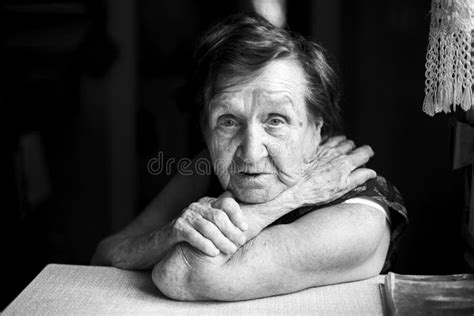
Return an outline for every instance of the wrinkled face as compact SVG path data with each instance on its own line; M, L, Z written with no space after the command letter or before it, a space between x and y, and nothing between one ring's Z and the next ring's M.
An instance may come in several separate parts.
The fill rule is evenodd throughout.
M306 79L300 65L294 59L279 59L267 65L259 75L254 78L232 82L230 78L221 83L222 89L210 100L208 110L208 125L205 132L206 140L216 173L224 189L231 190L238 200L248 203L262 203L272 199L300 179L306 163L311 157L319 144L321 123L310 122L305 102Z

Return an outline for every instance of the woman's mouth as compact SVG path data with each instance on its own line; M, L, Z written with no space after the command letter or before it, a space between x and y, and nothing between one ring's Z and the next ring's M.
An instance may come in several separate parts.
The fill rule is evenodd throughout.
M252 173L244 172L240 172L239 175L244 176L252 177L256 177L262 174L263 173Z
M270 174L271 173L265 172L238 172L237 175L244 177L257 178L257 177Z
M246 185L262 185L267 182L268 178L271 174L270 173L262 172L239 172L236 174L236 178L237 182Z

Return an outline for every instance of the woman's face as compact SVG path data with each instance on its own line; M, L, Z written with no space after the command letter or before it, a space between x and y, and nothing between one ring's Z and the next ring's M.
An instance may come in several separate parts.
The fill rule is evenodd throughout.
M224 80L223 85L227 88L222 89L210 100L208 108L208 123L206 133L206 140L216 173L224 189L232 191L237 200L248 203L262 203L272 199L300 179L308 161L320 143L320 135L321 123L310 122L305 103L306 83L303 71L297 61L290 59L279 59L267 65L259 75L254 78L235 84L230 80Z

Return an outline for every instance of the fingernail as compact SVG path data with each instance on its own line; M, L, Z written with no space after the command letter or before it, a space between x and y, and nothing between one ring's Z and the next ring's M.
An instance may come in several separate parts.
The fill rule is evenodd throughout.
M247 230L249 228L247 224L245 223L244 222L241 226L241 227L243 230Z
M239 238L239 242L241 246L242 245L246 242L246 240L245 236L241 236L241 238Z
M212 251L212 255L215 256L219 255L220 253L221 252L217 249L215 249Z

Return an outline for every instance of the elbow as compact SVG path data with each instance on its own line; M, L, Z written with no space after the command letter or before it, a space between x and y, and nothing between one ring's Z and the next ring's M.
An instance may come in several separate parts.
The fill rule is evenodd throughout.
M174 278L168 273L166 268L162 264L158 264L153 268L152 275L152 279L155 285L159 290L162 294L171 299L183 301L184 300L189 300L187 293L184 293L183 288L180 284L182 282L177 282L176 278Z
M91 265L102 266L115 266L114 263L113 248L111 244L110 237L99 242L91 259L90 262Z
M385 263L390 243L390 228L384 217L377 211L372 212L368 209L361 208L363 216L360 217L361 220L359 224L360 229L346 236L350 238L347 242L351 249L346 254L345 268L347 273L343 280L350 281L366 279L379 275L381 273Z
M379 258L378 256L374 256L368 260L361 266L358 268L359 272L358 273L360 277L357 279L366 279L374 277L380 274L383 268L384 263L384 259Z
M154 266L152 273L152 279L156 287L168 298L181 301L233 300L226 296L216 277L219 273L219 269L217 265L213 265L203 261L196 262L192 262L192 267L185 257L183 251L190 248L183 244L178 244L164 259Z
M99 242L93 255L90 262L91 265L104 266L112 266L121 269L133 269L134 267L131 262L129 262L120 254L122 253L121 248L123 248L127 241L126 239L115 236L111 236Z
M386 259L390 242L390 230L387 224L383 226L385 226L381 235L379 242L374 251L370 253L367 258L364 262L359 269L364 279L373 277L378 275L382 272Z
M175 247L175 249L168 254L165 258L155 265L152 271L152 278L153 282L160 292L170 299L182 301L194 301L199 299L194 294L190 285L189 277L192 272L184 261L182 261L179 255L179 247Z

